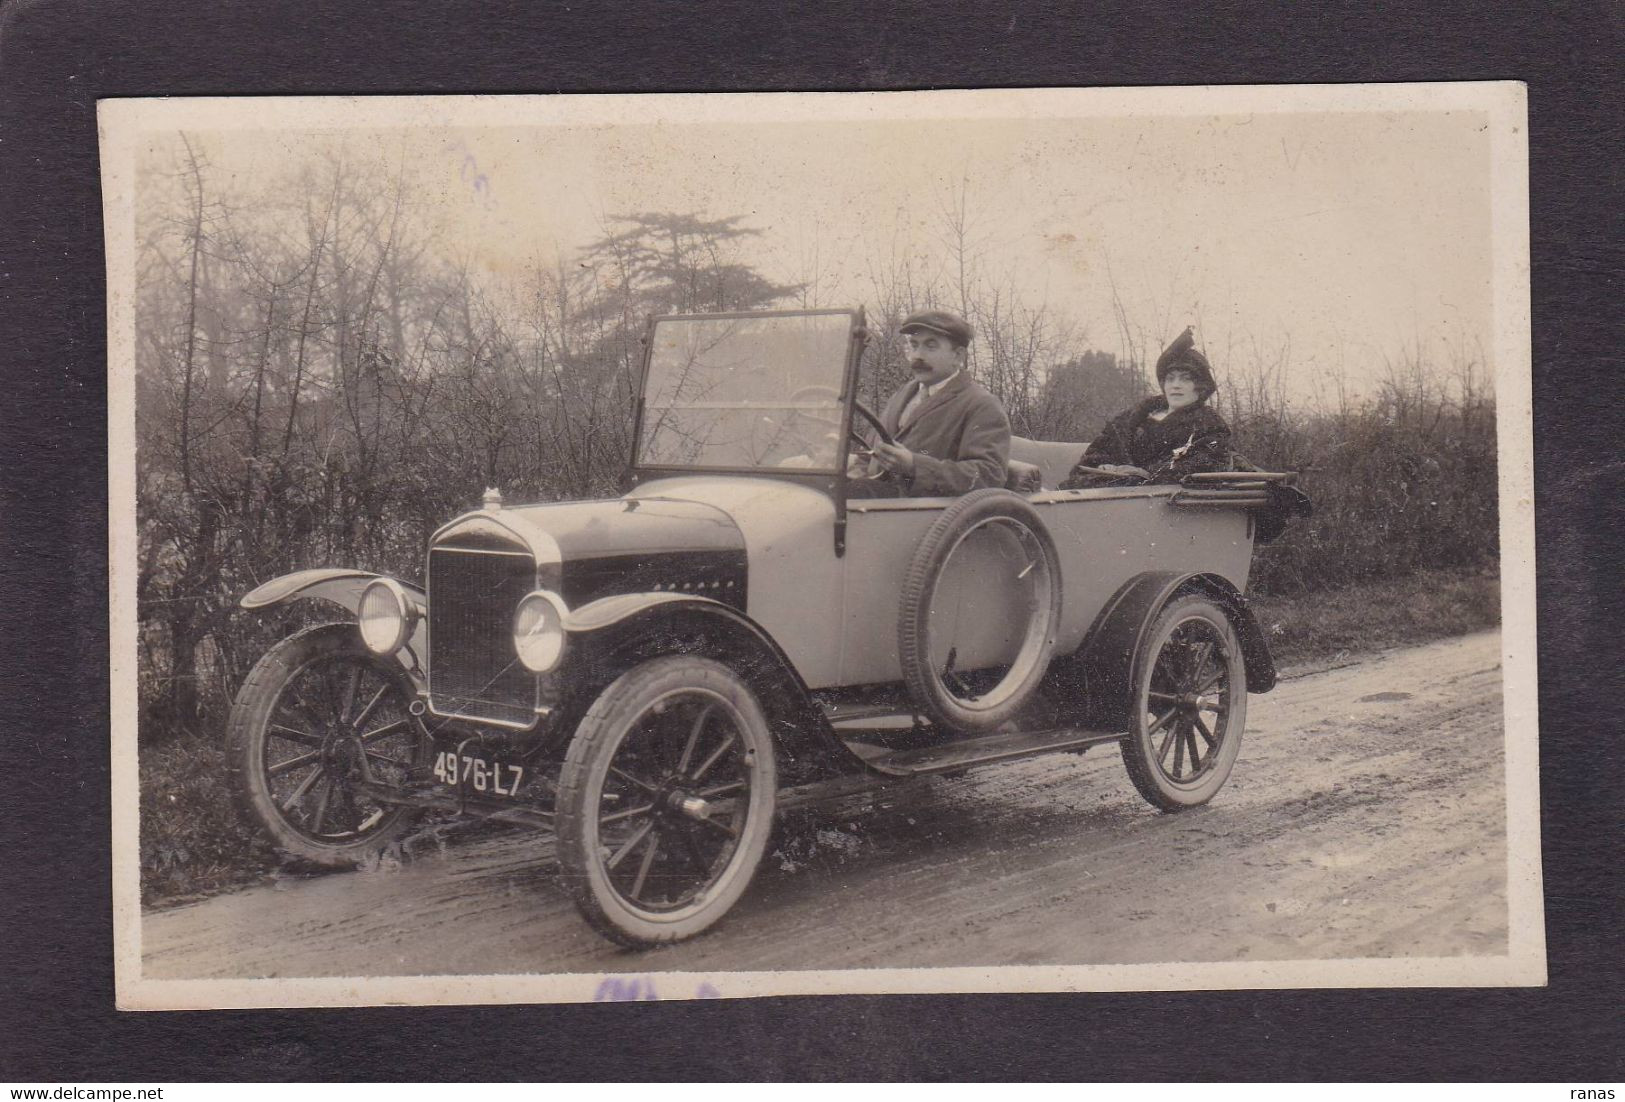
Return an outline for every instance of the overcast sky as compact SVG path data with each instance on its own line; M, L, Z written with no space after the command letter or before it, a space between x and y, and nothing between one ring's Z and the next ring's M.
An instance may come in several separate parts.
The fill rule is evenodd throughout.
M1188 114L1120 113L1043 117L1018 98L1016 111L980 110L982 117L885 118L892 96L793 98L841 106L839 121L752 121L735 96L728 111L656 111L659 121L547 121L530 125L465 126L455 113L424 112L420 126L352 129L346 142L403 159L449 242L493 273L571 252L601 234L608 214L657 210L745 216L745 224L763 231L744 257L778 280L797 283L818 272L820 305L856 305L871 296L870 266L892 254L940 252L943 211L961 188L984 267L1011 280L1029 304L1045 303L1086 327L1092 346L1122 352L1111 308L1111 276L1132 319L1160 343L1191 322L1220 371L1251 358L1251 341L1273 352L1290 340L1293 392L1307 397L1318 369L1342 369L1358 388L1381 374L1383 357L1418 344L1442 362L1454 347L1485 357L1492 346L1489 116L1470 110ZM259 128L246 117L232 128L199 130L216 170L257 178L309 155L319 141L308 127Z

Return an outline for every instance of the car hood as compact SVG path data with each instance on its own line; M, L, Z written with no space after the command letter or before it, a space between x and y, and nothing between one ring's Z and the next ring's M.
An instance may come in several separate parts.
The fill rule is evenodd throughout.
M834 518L834 503L827 494L799 483L764 478L694 475L651 480L638 487L626 497L649 503L704 505L720 511L749 536L759 531L765 539L769 533L799 533L810 527L827 526Z
M493 544L519 544L530 550L539 564L568 562L634 553L650 554L744 550L743 535L724 510L700 501L660 498L628 498L487 509L463 516L440 529L431 541L434 547L476 549Z
M548 584L556 586L572 608L601 597L630 592L672 591L701 593L744 608L747 593L759 587L773 593L795 594L813 572L832 562L834 503L826 493L788 481L734 476L683 476L648 481L620 499L488 509L466 515L440 529L430 544L432 549L503 550L521 546L530 551Z

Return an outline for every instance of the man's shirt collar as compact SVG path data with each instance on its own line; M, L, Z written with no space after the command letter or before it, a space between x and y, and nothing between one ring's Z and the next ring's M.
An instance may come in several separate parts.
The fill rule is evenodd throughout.
M961 371L957 370L946 378L934 384L921 384L920 390L922 398L928 398L934 396L958 377Z

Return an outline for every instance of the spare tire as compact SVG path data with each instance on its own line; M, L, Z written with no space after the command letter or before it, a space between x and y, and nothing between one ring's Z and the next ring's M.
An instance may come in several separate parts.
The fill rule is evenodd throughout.
M935 724L955 731L980 732L994 729L1015 715L1043 679L1054 650L1060 618L1061 578L1055 545L1036 509L1021 496L1004 489L988 488L960 497L937 519L918 544L903 583L897 640L902 670L914 702Z

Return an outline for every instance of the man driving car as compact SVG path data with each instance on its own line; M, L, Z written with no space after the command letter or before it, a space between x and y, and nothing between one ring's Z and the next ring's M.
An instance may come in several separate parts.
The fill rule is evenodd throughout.
M849 484L849 496L957 496L979 488L1004 486L1012 432L1003 405L965 371L973 329L963 318L947 310L930 310L909 315L899 329L912 378L889 399L880 419L896 443L874 442L870 479L853 479Z

